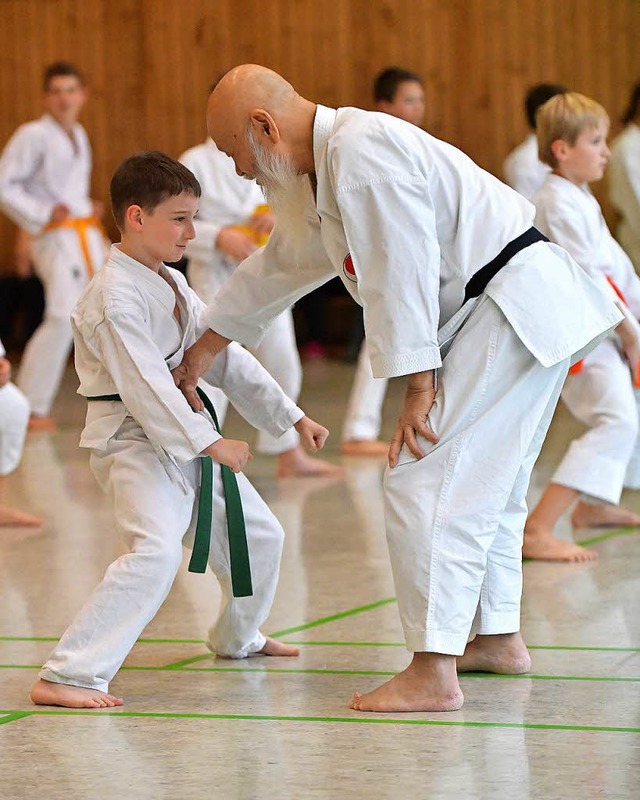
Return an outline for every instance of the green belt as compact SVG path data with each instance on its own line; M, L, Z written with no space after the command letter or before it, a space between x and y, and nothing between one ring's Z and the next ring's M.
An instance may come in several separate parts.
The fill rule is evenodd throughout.
M225 499L233 597L252 596L253 590L245 523L241 499L236 476L228 466L221 465L223 491ZM212 519L213 485L213 464L210 456L201 456L202 463L197 525L192 553L188 568L190 572L204 573L207 565L210 545ZM214 423L216 430L220 433L220 428L215 410L209 398L201 388L197 387L198 394ZM86 397L87 401L122 401L119 394Z

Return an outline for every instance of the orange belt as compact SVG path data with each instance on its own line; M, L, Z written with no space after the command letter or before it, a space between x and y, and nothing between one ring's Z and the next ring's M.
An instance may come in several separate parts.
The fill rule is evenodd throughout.
M88 244L87 235L87 230L93 227L104 234L104 229L100 221L95 217L87 217L83 218L71 218L58 222L53 222L46 225L43 231L45 233L55 230L64 229L70 229L76 231L79 239L88 274L91 279L95 273L95 269Z
M626 305L626 301L624 295L615 283L609 276L604 276L612 288L621 301ZM580 360L573 365L569 370L569 374L578 374L583 370L584 360ZM640 387L640 364L635 377L634 386Z

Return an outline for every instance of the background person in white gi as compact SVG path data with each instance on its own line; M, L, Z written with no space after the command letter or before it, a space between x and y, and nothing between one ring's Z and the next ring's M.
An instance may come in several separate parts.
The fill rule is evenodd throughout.
M573 356L621 321L621 313L560 247L546 243L532 225L535 209L527 200L478 167L459 150L392 116L347 108L333 110L302 99L282 77L262 67L248 64L228 72L209 99L208 130L219 148L232 157L239 172L259 179L278 222L267 246L244 261L204 316L210 329L188 353L176 376L193 405L195 378L232 338L254 346L271 320L294 300L338 273L362 308L374 376L407 376L407 393L390 449L385 492L387 533L401 619L408 649L415 654L409 668L370 694L353 696L352 709L380 711L454 710L463 703L455 669L527 672L531 659L520 634L521 552L528 481ZM479 635L467 645L472 630ZM442 371L436 388L435 371Z
M388 443L379 440L381 425L382 407L388 383L386 379L373 377L368 349L365 340L361 348L342 433L342 452L347 455L362 456L386 456L388 452ZM389 67L380 72L373 82L373 96L376 109L419 126L423 121L425 110L424 90L421 78L416 74L400 67Z
M182 560L182 539L192 537L202 469L199 456L209 456L214 462L210 566L221 584L223 600L219 618L209 633L208 644L220 657L243 658L251 654L296 656L298 649L267 638L258 630L268 616L276 588L284 531L243 474L237 477L245 518L247 542L252 569L253 594L233 597L220 463L239 473L251 456L247 443L222 438L208 416L194 413L176 386L168 369L180 363L184 349L198 338L204 306L180 274L162 263L179 261L194 234L193 220L201 191L197 180L182 164L159 152L132 155L117 168L111 183L112 208L123 240L112 248L109 261L84 292L72 314L80 392L91 400L80 445L91 448L91 466L96 478L113 503L117 526L130 552L117 558L46 662L31 695L34 703L81 707L117 706L123 701L107 693L110 681L146 625L155 615L167 595ZM329 431L305 417L249 352L239 346L215 360L205 379L222 389L242 414L254 425L267 427L275 435L295 425L307 447L321 448Z
M536 136L536 116L538 109L552 97L567 90L559 85L542 83L531 87L526 94L524 104L525 115L531 131L527 138L510 153L505 160L503 168L506 183L529 200L540 190L548 173L551 169L538 158L538 144Z
M46 68L43 81L45 114L39 119L21 126L10 139L0 158L0 207L19 226L32 234L31 251L36 273L44 285L46 307L43 320L26 347L16 382L29 401L32 415L30 427L38 429L54 429L50 412L72 344L70 314L80 293L94 272L101 267L107 255L106 242L98 220L102 212L101 205L90 198L91 150L85 129L76 121L87 98L83 75L71 64L60 62Z
M618 240L633 263L636 271L640 273L640 82L634 88L631 95L628 108L623 118L626 128L613 142L608 173L610 198L612 203L622 217L616 231Z
M640 295L640 282L629 259L609 231L597 201L587 185L603 177L609 154L606 141L610 121L603 107L594 101L577 93L566 93L550 99L538 112L538 138L541 157L552 169L542 189L535 197L537 227L554 242L566 249L590 277L602 284L604 292L615 300L627 318L618 328L617 335L604 340L578 365L571 370L562 392L562 398L570 412L588 427L587 432L573 441L526 525L523 552L529 558L564 561L583 561L597 558L597 553L553 537L553 531L561 515L577 501L571 517L574 527L587 527L640 525L640 516L618 506L624 483L639 489L637 470L638 414L633 385L638 382ZM628 474L628 466L635 452L633 475ZM624 300L618 297L606 277L613 283Z
M197 177L203 192L194 224L197 237L188 243L186 254L189 259L188 274L190 285L204 302L210 303L219 289L223 286L239 263L257 249L259 239L267 239L273 227L273 217L266 207L261 188L253 181L247 181L236 174L233 164L209 138L205 143L189 149L179 158ZM302 368L297 347L291 310L287 309L276 319L263 340L252 352L292 400L298 400L302 382ZM291 428L278 438L263 430L258 433L257 451L278 457L278 476L293 476L336 475L342 472L341 468L305 453L295 429ZM222 426L228 401L221 392L216 392L212 399Z
M21 460L29 415L28 401L20 391L11 381L11 364L5 356L5 350L0 340L0 526L36 526L42 524L42 519L21 511L2 505L2 499L4 478L16 469Z

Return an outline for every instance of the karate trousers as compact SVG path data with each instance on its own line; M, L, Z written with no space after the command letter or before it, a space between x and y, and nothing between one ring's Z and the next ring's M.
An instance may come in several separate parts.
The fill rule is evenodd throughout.
M365 340L361 347L342 433L342 441L363 440L376 440L380 433L381 425L382 407L388 384L388 379L377 379L373 377L367 344Z
M295 335L292 312L288 309L276 318L271 324L259 346L250 351L276 381L290 399L297 403L302 384L302 368ZM190 285L202 301L209 304L230 275L215 276L215 270L208 265L198 261L190 261L188 269L188 277ZM281 437L275 437L265 431L259 431L256 449L260 453L268 455L277 455L296 448L300 441L297 431L292 426ZM223 425L228 405L228 400L222 391L214 387L208 387L207 391L213 404L221 426Z
M484 294L457 333L443 359L435 401L429 415L430 426L441 439L436 445L419 438L425 456L419 461L403 446L398 466L385 472L384 487L387 536L401 619L408 651L462 655L471 634L508 634L519 630L522 583L522 535L527 514L526 495L532 469L544 440L569 367L568 359L545 369L524 346L496 304Z
M74 230L62 228L50 231L32 239L32 250L35 272L44 285L45 303L44 319L32 336L25 349L16 382L29 401L32 413L38 416L50 415L52 405L60 383L72 345L71 313L80 295L92 276L83 253L78 233ZM87 230L87 243L94 268L99 270L108 256L107 244L101 231L97 227Z
M637 449L639 422L638 409L629 368L621 356L612 338L607 338L584 359L581 371L568 376L561 397L571 414L590 429L572 442L552 478L552 482L571 488L583 494L587 499L613 504L619 502L630 460Z
M4 476L14 471L21 460L29 417L29 403L22 393L13 383L9 382L0 389L0 476Z
M115 560L47 660L39 676L46 680L106 691L111 680L148 623L153 619L168 594L182 560L182 543L192 547L200 478L200 459L179 467L172 462L163 464L137 423L128 417L104 452L92 450L91 467L100 485L109 496L114 508L117 527L129 551ZM218 619L209 631L207 645L214 653L231 658L242 658L264 647L265 639L259 629L269 614L277 584L284 533L279 523L244 475L237 476L244 511L254 595L236 599L232 594L225 509L220 466L214 463L213 515L209 564L221 586L223 598ZM203 580L202 575L192 575L190 580Z

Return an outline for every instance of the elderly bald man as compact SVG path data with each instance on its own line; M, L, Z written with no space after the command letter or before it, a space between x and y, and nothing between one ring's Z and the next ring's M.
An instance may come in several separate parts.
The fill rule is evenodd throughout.
M621 321L620 313L562 249L549 243L532 226L535 208L455 148L390 115L349 108L331 109L302 98L282 76L257 65L243 65L226 74L208 100L208 128L217 146L235 161L237 173L260 182L277 217L276 228L267 246L246 259L206 311L208 330L186 355L177 379L195 407L194 383L215 355L233 339L255 348L272 320L301 296L338 274L364 311L365 331L375 377L407 376L406 395L390 447L384 490L387 537L407 648L414 655L407 669L370 693L353 695L350 708L365 711L452 711L464 703L455 669L519 674L530 670L530 657L520 633L521 549L529 479L571 361Z

